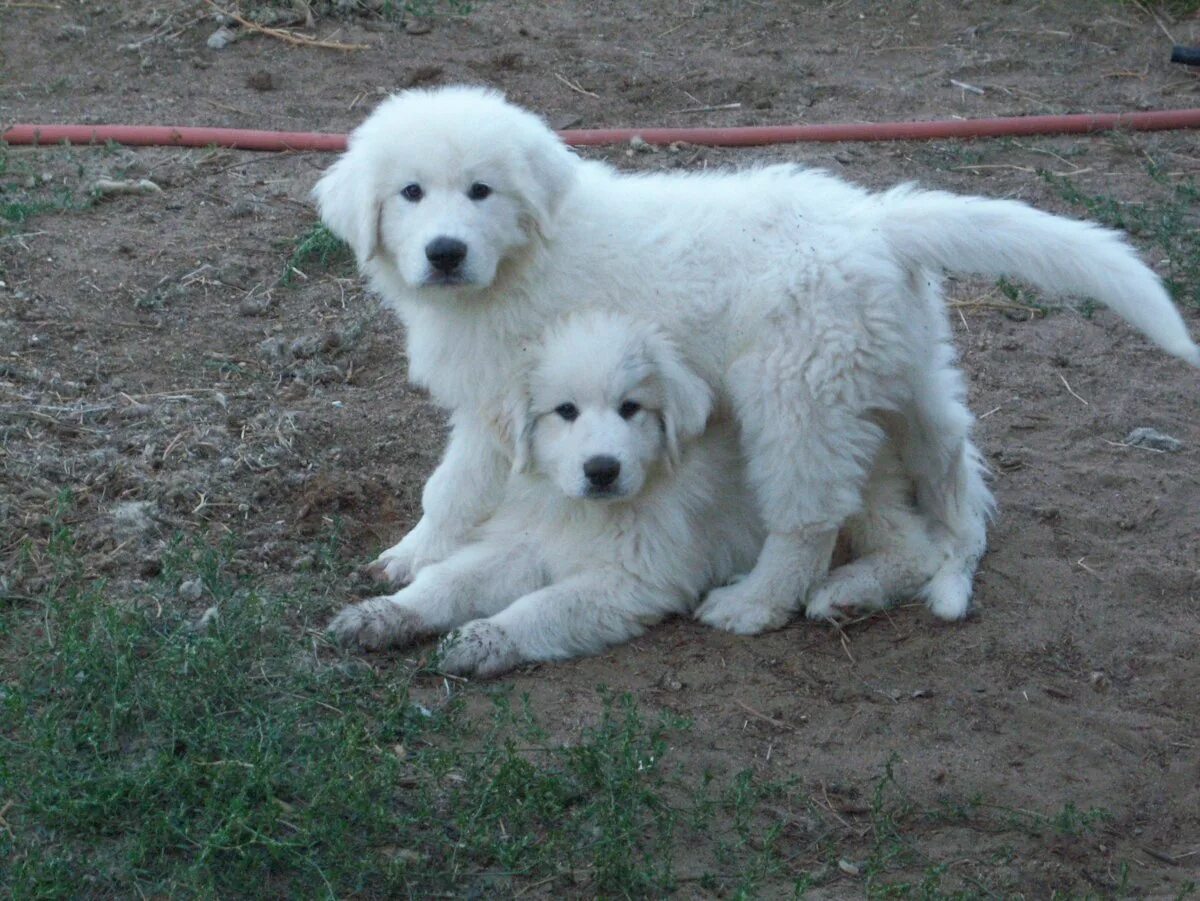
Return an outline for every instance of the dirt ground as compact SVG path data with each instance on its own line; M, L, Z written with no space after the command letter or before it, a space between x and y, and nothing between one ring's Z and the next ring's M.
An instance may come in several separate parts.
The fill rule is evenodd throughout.
M530 669L512 677L554 735L573 736L598 708L597 684L635 693L643 707L690 717L674 756L697 770L799 778L815 802L858 828L862 806L892 753L905 795L922 809L974 798L993 811L1104 811L1086 828L1031 832L998 827L994 816L912 822L926 854L969 872L986 857L1015 892L1112 894L1124 878L1131 894L1171 897L1200 876L1200 417L1200 382L1108 313L1061 309L1040 317L982 305L1011 302L993 284L957 283L956 334L1000 508L969 621L947 626L913 605L837 630L800 621L777 633L742 639L676 620L598 658ZM400 329L345 267L300 258L284 283L285 264L316 219L307 194L330 156L194 150L10 150L6 180L62 207L83 199L96 176L151 178L163 191L36 214L0 242L0 572L5 593L34 594L45 575L20 549L43 544L63 487L74 493L68 517L85 564L116 593L156 574L165 541L177 532L231 536L238 571L281 586L328 554L363 563L416 522L422 481L439 459L444 418L407 385ZM205 44L215 25L205 4L179 2L0 4L0 121L168 123L332 131L351 129L384 92L416 84L495 84L560 127L843 122L1200 106L1200 78L1167 62L1171 43L1198 43L1200 21L1113 2L703 2L483 2L465 16L439 12L416 28L361 11L317 19L314 34L367 45L356 53L300 48L257 35L215 51ZM951 143L817 144L749 150L587 151L629 169L701 168L781 159L816 165L877 188L900 181L1024 200L1053 211L1086 216L1042 169L1088 193L1136 205L1200 171L1195 132ZM1173 454L1124 445L1127 433L1149 425L1183 442ZM1149 262L1167 273L1163 248L1138 235ZM829 898L857 892L850 875L821 889ZM373 658L375 666L405 665L405 656ZM346 600L370 590L348 579ZM1200 325L1195 306L1184 311L1195 335Z

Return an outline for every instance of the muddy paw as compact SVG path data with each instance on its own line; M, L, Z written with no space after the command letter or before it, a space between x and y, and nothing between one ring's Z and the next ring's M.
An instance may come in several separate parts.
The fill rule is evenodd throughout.
M520 662L519 651L502 627L487 620L477 620L466 624L443 639L439 647L440 669L453 674L491 677L511 669Z
M345 608L338 613L326 628L327 633L341 644L365 650L376 650L384 648L404 646L414 641L422 633L422 624L415 613L402 607L389 597L377 597Z
M366 566L363 571L367 577L376 582L389 587L397 588L411 581L415 573L412 556L408 554L393 554L389 552L382 555L374 561Z

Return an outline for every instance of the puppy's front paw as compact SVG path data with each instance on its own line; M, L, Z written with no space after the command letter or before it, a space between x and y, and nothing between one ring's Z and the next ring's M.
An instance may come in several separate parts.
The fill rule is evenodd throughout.
M712 627L744 635L751 635L783 627L791 619L791 611L787 606L761 598L751 590L752 584L747 578L736 583L711 591L696 612L696 618Z
M410 583L421 569L443 560L457 549L459 543L449 540L435 540L423 537L431 533L419 527L408 534L400 543L385 551L364 569L368 577L389 587L398 587Z
M476 620L466 624L443 639L439 647L440 668L449 673L461 675L475 675L486 678L506 672L522 661L518 648L502 627L488 620Z
M346 607L338 613L326 628L327 633L341 644L365 650L374 650L411 644L424 630L420 618L412 611L401 606L389 597L377 597Z
M415 574L413 562L410 556L391 555L387 552L366 566L363 571L371 580L385 586L394 588L399 587L410 582Z

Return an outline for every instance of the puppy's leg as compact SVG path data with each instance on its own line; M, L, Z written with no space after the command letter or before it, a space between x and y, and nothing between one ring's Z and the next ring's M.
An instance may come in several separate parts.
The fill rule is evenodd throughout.
M857 611L882 609L898 601L916 596L947 561L948 549L931 535L930 523L916 510L912 483L904 469L893 441L889 440L881 448L864 491L864 511L845 523L855 560L834 570L811 594L806 611L809 618L837 620ZM888 428L889 437L896 435L896 429Z
M674 612L683 612L687 607L686 599L669 597L627 576L607 572L581 574L525 596L489 618L467 623L442 641L440 666L448 672L492 677L527 662L558 660L593 654L642 634L647 626Z
M696 613L699 619L713 626L745 635L783 626L805 601L811 585L827 573L839 525L860 509L862 485L884 435L879 426L857 412L848 400L866 392L853 381L864 376L796 359L787 343L794 338L789 329L780 329L777 336L761 336L755 354L742 357L731 367L727 380L740 422L749 479L769 534L755 567L742 581L711 592Z
M987 524L995 505L985 481L986 468L969 436L973 418L965 403L965 386L948 344L940 344L914 388L912 406L906 411L908 426L900 451L906 469L915 483L918 508L932 520L946 551L946 560L922 592L931 611L945 620L962 619L969 610L974 573L985 550Z
M440 634L477 617L491 615L544 583L543 565L539 554L531 546L514 543L479 543L464 547L445 560L422 569L411 584L393 595L373 598L344 608L329 624L327 631L341 643L367 650L405 646L427 635Z
M510 466L497 447L495 440L482 423L471 417L452 416L453 426L448 446L441 462L426 484L422 498L423 515L415 527L396 545L383 552L367 569L376 579L391 585L398 585L410 581L423 567L444 559L462 544L465 535L494 511L501 497Z

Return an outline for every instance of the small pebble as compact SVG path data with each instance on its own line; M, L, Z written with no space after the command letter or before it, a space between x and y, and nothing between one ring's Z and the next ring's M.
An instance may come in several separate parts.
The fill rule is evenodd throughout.
M1155 450L1169 452L1179 452L1183 447L1183 443L1175 438L1152 428L1146 427L1140 427L1131 431L1125 440L1125 444L1135 446L1149 448Z
M412 35L423 35L428 33L432 30L432 26L428 21L419 19L407 19L404 24L404 29L407 34Z
M185 581L181 583L178 589L178 593L183 599L191 601L199 599L203 593L203 585L202 580L197 578Z
M215 50L222 50L236 40L236 34L228 28L222 26L209 36L206 43L209 48Z

